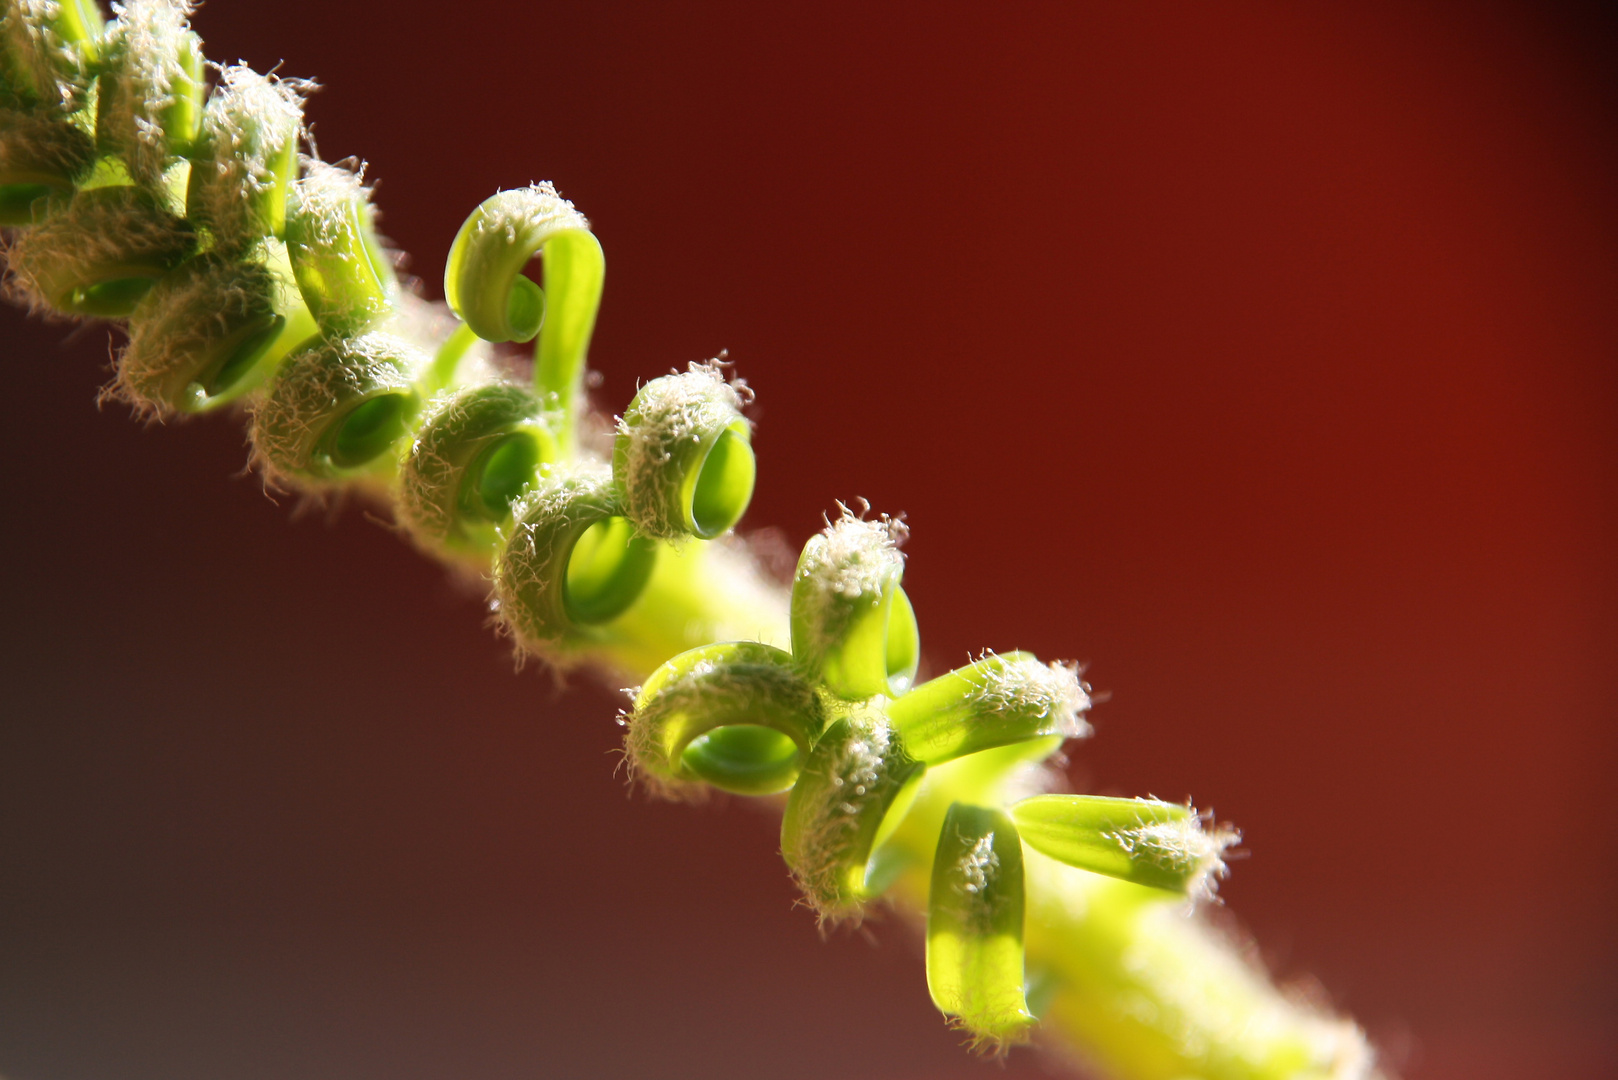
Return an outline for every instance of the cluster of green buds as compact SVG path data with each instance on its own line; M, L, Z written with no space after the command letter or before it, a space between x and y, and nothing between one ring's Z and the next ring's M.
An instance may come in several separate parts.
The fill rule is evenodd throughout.
M200 40L189 26L190 5L176 0L129 0L109 23L87 0L12 0L4 10L3 114L0 118L0 222L9 227L7 290L35 309L59 316L126 319L130 343L120 354L111 393L151 416L199 412L239 399L267 381L289 354L312 339L318 330L293 278L284 242L289 186L296 172L306 84L225 66L210 93Z
M1154 800L1039 794L1004 805L964 799L950 802L930 853L890 841L909 813L929 769L1003 748L1022 748L1002 760L1023 765L1054 755L1064 740L1087 735L1088 688L1072 663L1043 663L1028 653L986 654L963 667L914 686L920 653L917 619L902 586L904 524L886 516L870 520L846 509L802 550L791 592L790 650L752 641L721 642L688 651L664 663L638 691L625 717L627 755L635 777L658 795L689 798L709 787L742 795L786 794L781 851L807 902L825 921L856 919L904 873L931 856L927 911L927 980L936 1005L985 1046L1000 1047L1020 1040L1035 1021L1025 996L1023 844L1062 864L1193 897L1208 895L1234 832L1202 829L1202 817L1189 807Z
M307 154L302 105L313 84L205 62L187 0L127 0L107 23L92 0L0 0L0 227L5 227L6 292L55 317L124 320L128 339L107 392L144 416L169 417L238 405L249 415L253 461L268 484L317 498L358 491L384 504L413 543L457 570L492 581L491 609L523 656L647 677L623 718L630 771L651 792L684 799L712 790L784 800L780 849L793 876L823 922L859 919L873 902L890 897L926 912L927 981L936 1005L982 1044L998 1048L1023 1039L1042 1007L1037 987L1066 982L1051 1007L1065 1027L1082 1029L1099 1003L1121 1035L1110 1054L1152 1076L1181 1075L1204 1031L1228 1031L1229 1076L1362 1075L1369 1061L1357 1031L1295 1010L1208 940L1169 930L1154 951L1143 943L1153 892L1207 898L1235 834L1172 802L1044 793L1024 775L1088 732L1089 690L1074 663L1045 663L1024 652L992 653L917 685L922 652L917 618L904 588L903 521L844 509L804 546L789 591L767 578L732 530L749 506L756 476L749 388L717 360L644 384L610 431L585 402L585 360L604 285L604 254L586 219L548 183L497 193L472 212L454 240L445 271L446 313L418 300L397 278L360 165ZM534 342L530 377L494 362L493 345ZM1126 884L1112 900L1066 875L1070 867ZM1042 943L1048 978L1029 972L1025 936ZM1106 918L1074 913L1090 894Z

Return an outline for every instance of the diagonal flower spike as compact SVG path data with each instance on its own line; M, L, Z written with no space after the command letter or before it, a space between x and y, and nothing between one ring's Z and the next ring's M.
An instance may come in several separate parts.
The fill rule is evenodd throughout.
M1153 800L1080 795L1040 795L1019 801L1010 810L1027 846L1061 863L1150 887L1186 894L1194 899L1211 899L1216 881L1227 873L1222 853L1241 839L1237 831L1225 825L1204 831L1200 814L1190 806Z
M1022 1040L1035 1021L1025 1001L1023 928L1024 918L1024 874L1018 830L1010 818L999 810L956 802L947 810L934 859L928 900L926 966L929 991L936 1006L972 1035L974 1045L997 1051Z
M919 661L919 628L910 602L901 585L905 559L898 546L909 533L902 521L885 515L869 521L840 505L841 516L805 544L794 577L791 599L792 652L810 675L844 698L857 700L879 695L896 697L910 689Z
M538 335L534 374L536 390L557 395L566 419L563 442L570 443L580 401L585 361L604 285L604 254L585 217L548 182L498 193L486 200L465 220L452 245L445 269L445 298L452 309L483 340L527 342ZM521 271L537 254L544 258L546 284L544 290Z
M988 653L972 664L935 678L887 704L886 711L913 756L930 765L940 764L968 754L1044 736L1083 738L1091 731L1083 716L1091 702L1075 663L1044 663L1024 652L1002 654Z
M753 398L743 380L727 380L719 362L689 364L689 371L658 377L641 388L619 422L612 459L615 481L623 494L626 513L646 535L668 538L693 536L709 540L731 529L745 512L753 492L756 468L751 442L751 425L740 409Z
M745 795L771 794L791 788L826 720L820 696L796 669L788 652L755 642L731 642L706 646L677 656L658 669L639 690L627 720L626 751L633 775L659 794L672 797L688 794L696 781L704 781L722 790Z

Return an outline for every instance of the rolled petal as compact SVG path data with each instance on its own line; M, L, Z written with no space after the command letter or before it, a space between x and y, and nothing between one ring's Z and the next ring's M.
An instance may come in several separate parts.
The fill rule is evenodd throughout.
M1159 889L1183 893L1198 899L1211 897L1217 880L1226 874L1223 851L1240 840L1239 833L1227 826L1204 830L1201 816L1193 807L1148 799L1135 799L1080 795L1039 795L1016 803L1010 810L1025 842L1036 851L1067 865Z
M919 659L919 631L910 601L901 587L904 559L898 547L908 532L902 522L883 515L876 520L864 520L843 507L841 517L807 543L800 557L792 587L791 618L793 654L806 670L843 698L858 699L879 695L898 696L911 686Z
M956 802L947 811L933 863L928 904L926 966L929 990L935 1004L984 1046L995 1050L1022 1039L1034 1020L1026 1004L1024 986L1024 873L1018 830L1008 816L997 810Z
M330 337L355 336L373 327L391 311L397 286L395 276L374 229L374 214L369 191L362 183L363 164L356 171L312 159L304 159L304 175L292 185L287 207L286 242L297 284L322 333Z
M302 80L285 80L260 74L243 65L225 66L203 112L200 134L192 161L187 198L187 218L209 231L217 248L235 252L265 236L282 237L285 232L289 186L298 171L298 142L303 129L303 96L312 85Z
M9 251L10 289L21 294L30 305L68 315L107 318L125 318L157 280L195 251L196 236L185 222L167 211L155 195L129 185L84 190L67 198L50 198L34 225L20 233Z
M0 89L30 107L58 117L82 107L90 76L89 64L96 59L104 21L95 0L9 0L0 7Z
M499 543L498 528L511 519L511 505L538 476L542 467L560 460L555 432L560 420L542 397L523 387L494 382L441 393L431 404L401 468L397 511L399 519L417 542L430 549L486 559Z
M390 480L422 402L413 381L429 359L405 341L379 332L356 338L319 341L288 357L253 412L251 431L255 462L269 481L318 488L358 479Z
M823 920L859 916L864 902L881 891L886 884L871 877L872 855L895 829L915 795L926 766L908 755L902 742L880 711L858 708L829 727L809 755L787 803L782 826L782 854L806 898Z
M1089 727L1082 717L1091 702L1074 663L1043 664L1029 653L1016 652L1005 654L986 653L979 661L924 683L886 705L887 713L913 755L931 766L986 749L1050 735L1075 738L1089 734Z
M198 133L205 90L204 59L200 40L188 25L193 5L186 0L126 0L107 29L97 84L96 141L101 152L121 160L135 184L154 190L162 185L170 159L190 154Z
M195 258L161 278L130 315L130 342L119 357L113 394L141 411L158 415L207 411L233 401L260 386L289 352L315 334L315 326L291 281L283 254L279 259L261 247L242 259L209 254Z
M590 629L611 621L635 603L650 578L658 557L656 542L641 536L623 516L607 469L592 465L548 468L513 507L513 521L495 567L494 587L501 619L522 647L565 665L573 646L591 639Z
M91 165L94 158L94 143L79 125L53 115L0 108L0 225L14 226L34 224L36 204L54 194L67 195Z
M819 695L794 667L790 653L755 642L730 642L702 647L677 656L658 669L638 691L633 709L627 717L626 751L636 777L662 795L677 795L699 780L724 790L747 795L771 794L791 787L822 728L825 715Z
M751 426L740 410L751 397L744 381L727 379L718 363L692 364L687 372L658 377L642 387L619 422L613 457L614 479L622 493L626 514L645 535L666 538L691 535L710 540L731 528L744 513L753 492L756 469L750 442Z

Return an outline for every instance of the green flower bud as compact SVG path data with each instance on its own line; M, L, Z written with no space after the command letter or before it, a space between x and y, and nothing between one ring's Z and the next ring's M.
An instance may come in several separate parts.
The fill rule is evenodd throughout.
M748 795L770 794L790 788L824 723L823 704L812 686L798 673L788 652L752 641L709 645L679 655L659 668L638 691L632 712L627 717L626 753L635 777L665 796L684 794L695 781L705 781L722 790Z
M645 535L666 538L692 535L708 540L730 529L747 509L757 471L750 443L751 426L739 410L752 397L743 381L727 381L717 363L691 364L687 372L656 378L641 388L619 422L613 457L614 474L628 516Z
M1223 852L1241 839L1238 832L1227 826L1204 831L1201 816L1193 807L1154 800L1078 795L1040 795L1017 802L1010 810L1025 843L1038 852L1067 865L1159 889L1183 893L1195 899L1211 898L1216 881L1226 874Z
M96 137L100 152L120 158L134 183L155 190L162 186L170 158L190 154L197 135L206 88L202 44L187 22L193 6L186 0L127 0L107 30L98 79Z
M83 105L89 79L88 64L96 58L104 20L94 0L8 0L0 9L0 87L20 103L58 116L75 111Z
M876 521L866 521L842 507L842 516L805 544L792 586L791 623L793 653L804 668L843 698L857 699L878 695L896 697L910 688L919 660L919 630L911 604L901 587L904 559L898 547L908 532L902 522L883 515Z
M498 544L497 529L511 518L511 505L537 476L541 467L561 459L554 432L558 419L543 398L524 387L495 382L443 393L432 402L401 468L397 515L414 539L428 549L486 558Z
M605 257L585 218L547 182L497 194L480 205L459 229L445 266L445 300L479 337L489 341L528 341L538 334L534 371L535 387L542 392L556 395L564 416L562 443L571 446L588 347L602 295ZM523 267L537 254L544 257L545 289L522 274Z
M859 916L863 904L888 884L872 877L872 855L893 831L913 801L926 767L907 753L900 738L879 711L858 708L826 729L805 762L784 811L781 839L783 856L809 903L825 921Z
M357 479L387 480L397 467L400 449L422 404L413 380L429 359L407 342L386 334L374 333L355 338L328 340L307 346L287 359L252 412L253 459L270 483L320 487Z
M9 253L10 286L36 308L47 308L66 315L112 318L127 317L154 282L193 253L196 238L187 224L164 209L156 196L132 186L87 189L67 198L52 198L34 206L38 224L19 233Z
M1090 733L1082 715L1091 704L1075 664L1043 664L1030 654L1018 652L1000 655L989 653L976 662L924 683L886 705L887 714L916 759L935 765L986 749L1050 735L1078 738Z
M479 337L491 341L528 341L539 333L546 316L546 297L539 285L522 275L522 269L537 254L548 254L549 243L568 233L589 233L589 222L547 182L520 189L501 192L484 201L464 222L454 241L446 265L445 300Z
M1022 1040L1034 1021L1024 998L1024 879L1021 846L1015 824L1001 811L956 802L947 811L934 858L928 901L926 965L929 990L936 1006L972 1035L975 1044L997 1050Z
M207 101L189 177L187 200L188 218L211 232L216 247L234 252L264 236L284 236L289 185L297 173L298 141L303 129L302 111L303 97L314 85L302 80L285 80L259 74L241 64L222 68L220 82Z
M64 119L44 114L0 108L0 225L19 226L33 224L36 209L43 211L46 207L35 204L53 194L67 195L92 164L94 157L93 142L80 127Z
M495 567L494 588L500 618L521 646L565 667L578 648L611 635L606 625L623 613L638 599L654 570L659 553L655 542L639 535L621 512L607 469L583 464L548 468L512 508L513 520Z
M214 254L196 257L159 280L130 316L130 342L119 358L113 395L150 414L202 412L232 402L260 385L291 350L315 334L314 324L291 282L282 256L280 274L273 266L274 255L262 248L243 261Z
M286 240L299 290L322 331L329 337L354 336L377 324L391 310L397 288L395 276L374 229L374 214L369 190L362 185L363 164L357 171L311 159L304 159L305 175L293 184L287 208Z

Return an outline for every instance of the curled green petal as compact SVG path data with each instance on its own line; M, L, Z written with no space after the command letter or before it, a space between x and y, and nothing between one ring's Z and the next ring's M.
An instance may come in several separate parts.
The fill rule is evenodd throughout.
M431 404L401 468L397 512L400 521L417 541L429 549L486 558L498 544L497 529L511 518L511 506L542 468L561 459L555 435L559 417L543 398L524 387L495 382L442 393Z
M395 276L374 229L374 214L369 191L362 183L363 166L356 172L340 166L305 158L303 176L292 184L287 206L286 241L298 287L324 335L331 337L354 336L374 326L391 311L397 286Z
M811 906L826 920L857 916L864 902L880 892L885 883L872 875L872 856L903 818L923 776L926 766L911 757L883 714L874 710L857 708L828 727L805 762L784 811L781 840L783 856Z
M1021 1040L1034 1021L1024 998L1024 873L1018 829L1002 811L956 802L947 810L934 858L928 900L926 967L929 990L935 1005L971 1033L977 1043L996 1049Z
M206 86L201 41L187 23L193 6L185 0L127 0L106 33L102 59L98 69L96 137L100 152L120 158L134 183L155 190L163 184L163 174L172 157L189 155L198 132Z
M623 494L626 514L645 535L668 538L691 535L709 540L733 527L746 509L753 491L756 469L750 442L751 426L740 410L751 397L743 381L727 381L718 363L692 364L687 372L656 378L641 388L619 422L613 457L614 478Z
M289 352L315 334L315 326L286 273L284 259L260 247L247 258L226 258L212 253L192 259L158 281L130 315L130 342L119 358L113 395L129 402L139 411L157 414L206 411L235 400L259 386Z
M298 140L303 129L302 98L313 84L258 74L243 64L223 67L219 82L206 104L189 177L186 212L191 220L209 231L217 248L235 251L266 236L284 236L289 186L298 169Z
M317 487L357 479L390 477L398 465L399 452L422 404L414 381L429 359L407 342L380 332L355 338L317 341L286 359L254 411L251 431L255 462L271 482Z
M1082 717L1091 702L1074 663L1043 664L1030 654L1018 652L1003 654L986 653L980 660L922 684L886 705L887 713L913 755L931 766L989 748L1052 735L1073 738L1086 736L1090 729Z
M919 660L919 631L912 607L900 584L905 560L897 547L908 533L902 522L884 516L869 522L844 509L840 518L807 543L800 557L792 587L791 618L793 653L800 663L832 691L848 699L902 695L912 683Z
M19 233L9 253L10 284L34 305L65 314L106 318L127 317L156 280L191 255L197 240L187 224L164 209L157 197L141 189L125 186L94 188L63 199L51 198L34 226Z
M627 719L626 752L637 777L664 794L678 793L684 785L699 780L738 794L763 795L788 789L798 776L801 764L825 722L821 699L794 666L790 653L757 642L731 642L707 646L678 655L658 669L638 691L633 709Z
M35 210L44 208L40 201L54 194L68 195L94 161L93 141L78 125L51 115L0 108L0 225L13 226L33 224Z
M88 64L96 58L103 25L102 15L94 0L9 0L0 7L0 88L31 107L59 115L81 107L89 79Z
M489 341L527 341L539 334L535 366L535 386L543 393L555 393L568 419L563 441L570 441L588 347L601 298L604 279L604 255L585 218L547 182L500 193L484 201L466 220L454 240L445 268L445 300L479 337ZM537 254L544 257L545 289L521 273L523 268Z
M546 319L547 295L521 271L536 254L548 255L547 246L564 232L589 232L589 222L547 182L520 189L500 192L484 201L464 222L452 245L446 266L445 297L450 306L481 338L491 341L528 341L539 333Z
M607 469L583 464L546 470L513 507L513 522L495 567L494 583L500 616L523 647L565 664L572 649L597 638L591 631L623 614L641 596L660 554L654 541L638 535L621 511Z
M1143 885L1203 898L1212 896L1214 883L1226 873L1223 852L1239 840L1239 833L1226 826L1204 831L1201 816L1193 807L1154 800L1078 795L1040 795L1017 802L1010 810L1025 842L1036 851L1067 865Z

